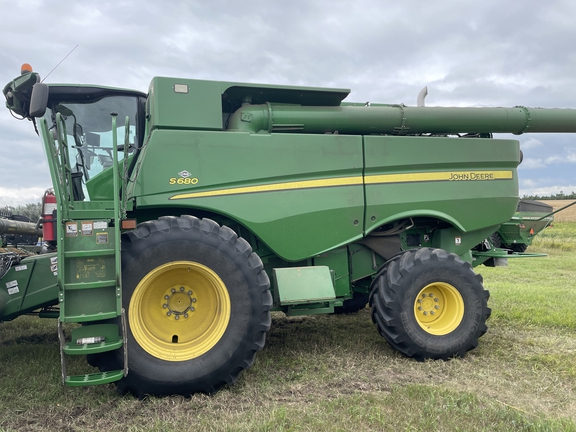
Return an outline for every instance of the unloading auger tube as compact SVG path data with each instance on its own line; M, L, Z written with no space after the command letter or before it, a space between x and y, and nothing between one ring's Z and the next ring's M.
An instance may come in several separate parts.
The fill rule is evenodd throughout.
M347 134L381 134L404 135L429 134L451 134L470 133L474 134L507 133L519 134L528 133L576 133L576 109L552 109L519 107L509 108L412 107L401 105L356 105L328 107L322 106L302 106L267 103L259 105L245 104L231 116L227 130L255 133L262 132L332 133Z
M13 234L22 235L31 235L42 236L42 229L37 226L36 224L28 222L18 221L0 218L0 235L8 234L9 235Z

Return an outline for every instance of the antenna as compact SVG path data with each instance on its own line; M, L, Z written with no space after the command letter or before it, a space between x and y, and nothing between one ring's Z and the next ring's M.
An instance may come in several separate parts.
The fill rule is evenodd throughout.
M76 45L59 63L44 77L41 82L42 82L59 66L78 46L79 45Z

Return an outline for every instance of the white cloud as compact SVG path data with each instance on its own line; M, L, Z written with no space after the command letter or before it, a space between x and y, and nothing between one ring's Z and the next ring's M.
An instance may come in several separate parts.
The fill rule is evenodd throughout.
M557 164L572 163L576 163L576 154L574 153L569 153L571 154L563 155L556 155L546 158L545 163L546 165Z
M542 159L538 158L525 158L519 167L522 169L536 169L545 168L546 164Z
M8 188L0 186L0 208L7 206L11 206L15 207L21 205L40 202L44 193L46 188L31 187L23 188Z
M532 138L531 138L526 141L521 143L521 148L524 150L532 149L537 148L542 146L543 144L542 142L536 139Z

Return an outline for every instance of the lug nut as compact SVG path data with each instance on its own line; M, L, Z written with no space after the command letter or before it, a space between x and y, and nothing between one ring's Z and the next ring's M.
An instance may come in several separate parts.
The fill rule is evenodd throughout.
M167 308L168 306L168 304L163 304L163 308Z
M194 311L196 309L194 307L190 307L190 311Z
M439 301L439 298L434 298L434 301L437 302Z
M428 314L425 310L423 313L426 317Z
M173 293L175 293L176 289L175 291L175 288L172 288L171 291Z
M165 299L169 299L169 296L167 295L164 296Z
M171 316L171 311L168 311L167 314L167 316Z
M192 290L188 291L188 295L192 296L190 295L192 295L192 291L190 291Z
M175 315L175 319L178 320L179 319L179 315Z
M437 305L434 306L435 309L439 309L439 306Z
M184 315L184 318L188 318L188 314L186 312Z
M430 311L430 314L433 315L436 313L434 311Z
M183 292L184 291L184 287L182 287L184 286L180 287L180 291Z
M193 298L190 300L194 303L198 300L195 298Z
M422 310L422 307L418 307L418 310Z

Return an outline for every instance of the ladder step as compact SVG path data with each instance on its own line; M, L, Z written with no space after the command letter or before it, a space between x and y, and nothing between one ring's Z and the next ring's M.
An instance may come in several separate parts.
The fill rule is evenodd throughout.
M70 283L66 283L65 290L74 290L91 289L111 287L116 287L116 280L102 280L104 281L88 282Z
M68 386L78 387L83 386L89 386L109 383L117 381L124 377L124 370L116 370L107 372L97 373L81 375L70 376L66 376L65 380L65 384Z
M73 355L82 355L99 353L114 350L122 347L123 341L119 335L119 328L117 324L112 323L97 324L87 324L72 330L71 341L64 345L63 350L66 354Z
M71 315L67 315L63 317L61 316L60 318L62 322L79 322L77 323L96 321L116 318L120 314L115 311L110 312L104 312L96 314Z
M115 254L115 249L102 249L98 250L67 251L63 253L66 258L79 258L77 257L83 258L88 257L88 258L92 257L103 256L110 256Z
M105 341L97 343L89 344L78 345L75 341L65 344L63 351L68 355L82 355L93 354L115 350L121 348L123 344L123 340L119 339L117 340Z

